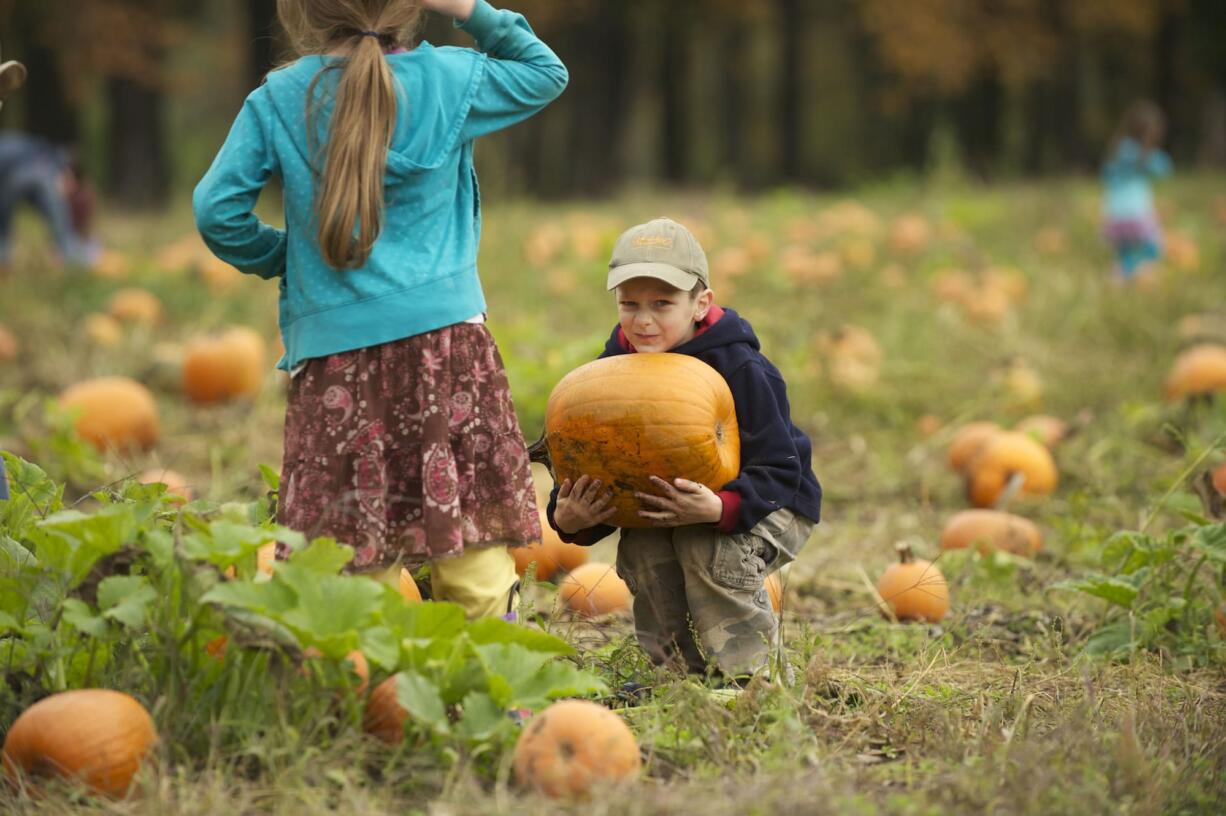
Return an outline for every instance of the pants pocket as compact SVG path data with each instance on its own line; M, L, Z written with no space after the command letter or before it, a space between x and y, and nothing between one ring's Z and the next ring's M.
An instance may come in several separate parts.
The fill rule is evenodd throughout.
M721 536L716 543L711 569L713 580L722 587L735 590L756 590L762 587L770 564L778 557L776 548L761 537L751 534L742 534L733 536Z

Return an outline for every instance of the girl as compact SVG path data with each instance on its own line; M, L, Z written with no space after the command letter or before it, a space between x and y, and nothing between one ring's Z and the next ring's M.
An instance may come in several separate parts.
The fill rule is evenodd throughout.
M566 68L517 13L496 10L483 0L278 0L278 16L303 57L270 75L247 99L213 164L194 192L197 227L213 252L241 270L280 283L279 321L286 352L278 367L291 372L278 521L310 535L330 535L356 548L351 570L398 576L400 565L431 562L433 596L463 605L471 617L508 613L517 578L508 548L540 539L540 525L528 460L499 353L483 321L486 306L475 265L482 218L472 156L474 138L526 119L559 95L567 83ZM480 51L410 43L423 9L450 16L475 39ZM262 224L252 211L261 190L274 173L284 180L285 231Z
M1103 169L1104 197L1104 225L1106 236L1117 254L1116 274L1119 281L1130 281L1149 264L1160 258L1162 237L1150 185L1150 179L1169 175L1172 170L1171 160L1160 148L1165 129L1165 118L1158 106L1146 101L1137 101L1128 110Z

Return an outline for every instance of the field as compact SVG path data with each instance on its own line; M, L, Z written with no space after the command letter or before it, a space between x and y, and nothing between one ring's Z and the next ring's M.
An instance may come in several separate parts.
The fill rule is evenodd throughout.
M20 813L584 813L1210 814L1226 808L1226 627L1214 622L1226 607L1226 534L1189 485L1225 458L1226 406L1210 397L1167 401L1163 385L1179 351L1198 342L1226 343L1226 178L1178 178L1159 193L1170 249L1159 270L1132 286L1115 284L1097 226L1098 188L1085 179L992 187L891 185L833 198L785 191L751 199L720 195L631 196L600 205L495 203L486 208L481 261L493 332L504 354L525 436L537 437L552 384L598 353L616 316L603 282L608 251L621 228L663 213L689 224L708 249L717 299L749 318L788 383L794 419L814 441L813 466L825 490L825 517L784 580L785 671L770 685L754 684L733 703L711 698L697 681L654 673L636 648L627 618L580 620L556 609L552 584L537 584L525 599L537 624L576 647L567 665L615 690L629 680L654 687L648 704L628 707L611 692L602 699L622 710L643 748L644 772L637 785L578 804L555 803L517 789L509 769L515 726L493 726L480 735L410 723L407 740L393 750L362 734L362 700L325 689L337 672L301 673L290 651L249 636L214 603L180 630L152 615L162 601L97 624L66 633L59 616L18 633L13 595L0 605L7 687L0 690L0 733L38 696L85 682L132 691L152 711L162 739L126 801L86 798L66 785L36 795L0 789L0 811ZM33 223L0 293L0 319L20 346L0 367L0 447L38 465L88 517L136 507L129 545L153 548L183 531L174 505L123 481L150 468L170 468L185 476L197 499L181 512L266 526L265 494L280 457L285 377L269 368L257 398L201 407L182 397L182 350L194 337L235 324L252 326L275 348L275 285L214 270L208 277L163 250L192 231L189 213L112 217L101 226L116 254L101 274L54 268ZM1061 477L1052 495L1014 497L1009 510L1038 522L1045 539L1036 557L939 548L944 522L968 505L963 480L947 463L947 446L961 425L983 419L1009 427L1039 412L1068 422L1069 435L1051 448ZM104 373L130 376L151 387L161 412L162 439L148 452L99 454L74 436L52 399L67 386ZM878 614L874 585L900 541L938 565L950 583L951 611L939 624L897 623ZM117 337L98 338L85 325L124 286L156 294L165 312L159 321L123 323ZM222 664L201 663L203 643L225 631L238 643ZM17 521L0 511L0 534L13 547ZM91 615L94 596L60 584ZM595 547L591 560L612 561L615 543ZM11 557L0 597L16 587ZM319 636L329 658L347 647ZM219 548L200 558L223 566Z

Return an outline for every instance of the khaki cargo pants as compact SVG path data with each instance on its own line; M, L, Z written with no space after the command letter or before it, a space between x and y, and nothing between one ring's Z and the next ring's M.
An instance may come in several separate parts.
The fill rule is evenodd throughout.
M692 525L672 528L622 529L617 556L617 570L634 596L633 610L637 639L654 663L673 666L694 673L706 673L714 668L729 676L746 676L767 668L778 631L778 622L763 584L767 575L795 558L816 523L785 508L768 515L748 533L727 535L711 525Z

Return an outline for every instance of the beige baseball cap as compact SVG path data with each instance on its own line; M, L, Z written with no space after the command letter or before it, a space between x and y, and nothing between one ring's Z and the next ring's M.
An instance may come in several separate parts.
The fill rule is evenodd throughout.
M680 290L689 291L700 281L709 287L709 275L706 255L695 237L682 225L668 218L658 218L628 229L620 236L614 246L609 265L607 289L612 290L626 281L639 276L659 279Z

